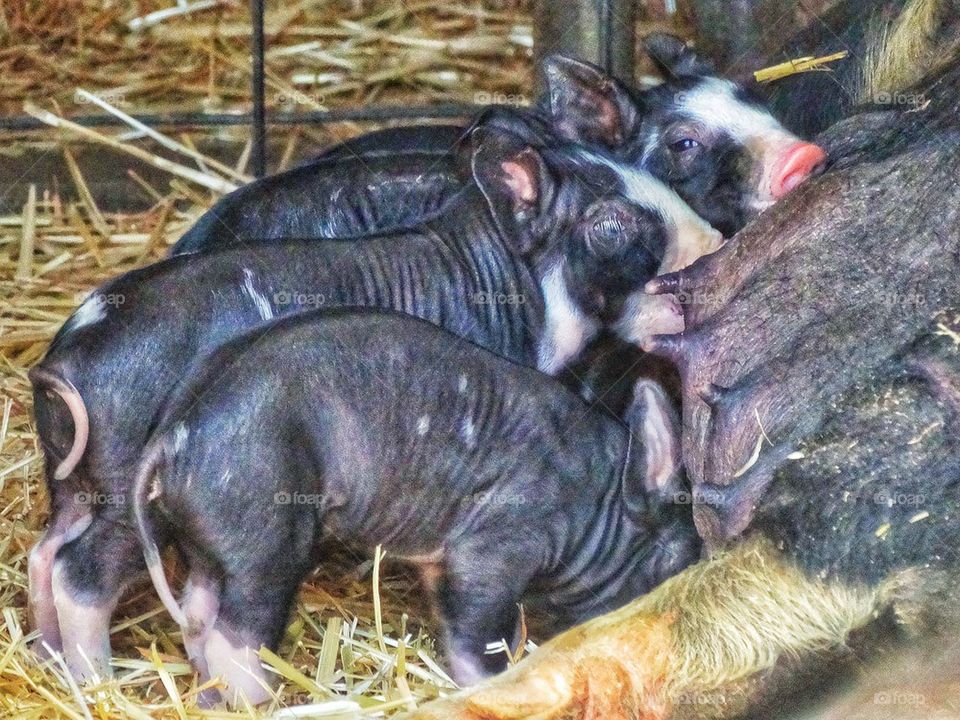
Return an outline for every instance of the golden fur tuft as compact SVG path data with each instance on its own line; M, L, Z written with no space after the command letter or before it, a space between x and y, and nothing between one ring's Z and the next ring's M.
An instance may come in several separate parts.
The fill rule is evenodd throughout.
M880 25L868 45L861 71L859 99L863 102L874 102L879 98L907 90L927 74L936 70L960 53L960 2L956 0L911 0L893 23Z

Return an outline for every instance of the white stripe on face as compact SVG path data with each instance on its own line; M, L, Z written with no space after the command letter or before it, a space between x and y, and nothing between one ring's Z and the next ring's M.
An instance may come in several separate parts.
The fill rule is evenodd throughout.
M596 333L599 328L597 322L583 313L570 295L563 277L562 264L557 264L547 272L541 280L541 287L545 303L545 331L538 350L538 369L548 374L555 374L572 358L577 356L586 344Z
M727 134L740 143L746 146L760 140L784 140L792 144L800 140L788 131L769 113L736 97L737 86L733 82L719 78L704 78L689 90L677 94L678 109L706 127Z
M667 227L669 239L658 274L678 270L688 265L703 255L715 252L723 242L722 236L694 211L670 188L645 171L618 163L602 156L585 153L586 159L592 162L602 164L616 172L622 183L624 196L633 203L660 215Z

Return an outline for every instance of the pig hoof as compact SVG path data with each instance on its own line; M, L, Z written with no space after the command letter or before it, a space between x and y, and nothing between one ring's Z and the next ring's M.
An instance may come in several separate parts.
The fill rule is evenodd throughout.
M237 707L241 702L242 695L252 706L271 700L267 678L260 664L257 650L247 646L235 647L219 630L213 629L206 643L204 653L211 676L221 678L226 684L225 688L220 689L220 694L225 702L231 707Z
M80 683L95 678L107 678L112 676L109 628L109 621L115 602L111 601L91 604L80 602L79 593L74 592L66 580L63 564L59 560L54 566L52 585L55 605L59 619L65 661L70 671Z

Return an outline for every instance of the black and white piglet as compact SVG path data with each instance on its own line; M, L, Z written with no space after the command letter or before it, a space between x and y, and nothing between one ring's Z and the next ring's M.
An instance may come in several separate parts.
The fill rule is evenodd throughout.
M746 87L718 76L712 64L671 34L653 34L644 39L645 50L667 79L661 84L638 93L614 81L581 83L567 87L561 79L575 75L572 66L559 73L550 101L555 115L567 112L568 138L584 136L614 151L619 159L640 166L674 189L697 213L730 238L750 220L792 191L796 186L823 168L828 158L823 149L790 133ZM556 66L579 65L586 78L594 71L591 67L559 57L551 62ZM580 113L569 113L572 97L581 96ZM584 98L584 87L594 87L594 92Z
M484 655L486 644L515 638L520 598L576 623L615 608L644 593L698 558L699 542L688 506L674 502L679 489L677 430L671 404L656 383L640 382L625 426L587 404L552 378L510 362L417 318L371 311L311 313L284 319L228 343L204 360L170 397L136 476L134 510L150 575L168 609L181 626L188 654L204 681L215 675L225 680L224 699L236 703L240 691L254 704L268 698L257 650L278 645L301 581L318 562L314 549L322 536L333 535L372 549L377 545L420 566L444 624L450 668L457 682L465 685L503 667L504 655ZM190 573L181 606L176 602L165 578L157 549L169 540L186 558Z
M468 127L441 125L390 128L362 135L337 145L312 162L278 174L260 178L224 196L204 213L170 250L171 255L229 246L282 242L289 239L348 239L412 228L436 214L473 178L462 170L469 165L472 131L481 127L491 132L509 132L536 147L563 142L539 114L507 108L496 108L484 112Z
M307 239L347 237L394 231L414 226L424 218L434 214L464 186L456 166L455 145L443 145L443 152L398 149L389 154L372 151L363 157L355 156L345 143L335 156L254 181L228 194L202 215L171 249L172 255L231 245L252 245L295 238Z
M646 48L666 77L664 84L641 92L625 86L590 64L557 55L544 61L546 94L533 109L500 108L475 120L539 139L537 145L557 138L611 153L621 163L646 170L671 187L700 215L729 237L754 216L787 193L825 162L824 151L789 132L741 85L719 77L713 67L676 37L657 33L645 39ZM222 198L174 245L171 255L237 243L252 245L289 237L312 238L344 237L409 227L455 193L457 153L468 130L451 125L396 127L367 134L336 146L308 165L258 180Z
M555 373L602 326L614 327L623 337L640 342L647 334L682 330L679 310L671 298L645 296L642 285L657 272L680 268L718 247L721 237L658 181L577 147L537 151L510 135L477 131L473 161L474 182L438 217L417 230L350 242L308 241L181 255L124 275L100 288L68 320L31 376L38 433L45 455L51 517L46 537L30 552L30 609L46 643L63 650L70 668L81 676L89 674L88 660L105 671L110 649L104 645L84 659L76 649L116 602L125 583L143 566L126 504L134 469L165 397L199 357L244 332L278 317L326 307L363 306L398 310L429 321L514 361Z

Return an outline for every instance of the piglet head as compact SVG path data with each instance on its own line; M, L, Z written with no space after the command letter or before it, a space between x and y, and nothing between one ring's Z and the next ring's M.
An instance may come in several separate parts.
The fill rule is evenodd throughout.
M668 81L643 95L644 115L640 132L640 153L644 166L675 189L695 211L728 236L736 232L752 218L785 196L806 179L820 172L827 162L826 152L816 145L803 141L784 127L746 87L719 77L710 63L699 56L678 38L665 34L654 34L644 39L645 49Z
M563 253L565 282L577 304L592 315L608 321L616 318L625 300L635 288L638 278L654 276L668 245L668 229L661 216L652 208L635 205L620 196L600 197L588 205L581 220L569 233Z
M657 273L674 271L719 248L723 236L695 214L673 191L645 172L630 167L610 157L570 144L538 149L511 133L480 127L474 133L473 173L506 246L531 265L544 291L548 319L560 344L551 342L550 358L542 357L541 368L549 372L573 357L589 336L605 325L626 340L638 345L651 335L682 331L682 314L675 298L647 295L642 288Z
M639 345L649 334L682 331L682 318L674 298L660 297L654 299L642 291L645 282L659 273L677 270L718 249L723 242L722 235L694 213L674 192L650 175L605 156L580 150L571 156L559 158L568 162L558 171L563 178L557 193L561 213L574 220L555 237L553 252L562 266L566 288L579 308L611 328L625 340Z

